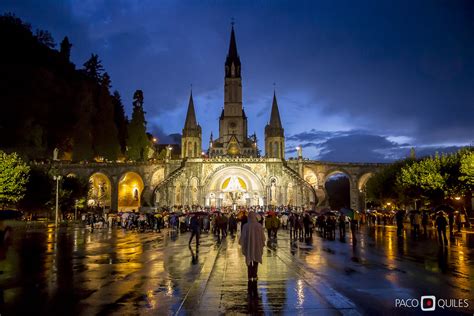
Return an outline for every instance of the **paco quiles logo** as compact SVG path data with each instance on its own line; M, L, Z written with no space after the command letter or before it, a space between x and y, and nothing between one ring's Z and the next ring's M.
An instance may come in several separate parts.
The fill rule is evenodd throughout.
M441 309L458 308L469 308L469 303L468 299L456 299L452 298L448 299L444 298L437 298L433 295L429 295L425 296L422 296L421 299L395 299L395 308L421 308L422 311L435 311L437 307Z

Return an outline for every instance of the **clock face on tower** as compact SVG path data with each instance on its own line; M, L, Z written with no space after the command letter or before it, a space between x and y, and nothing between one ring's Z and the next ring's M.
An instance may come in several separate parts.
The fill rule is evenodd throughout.
M231 121L229 125L231 129L232 128L235 128L236 127L236 123L232 121Z

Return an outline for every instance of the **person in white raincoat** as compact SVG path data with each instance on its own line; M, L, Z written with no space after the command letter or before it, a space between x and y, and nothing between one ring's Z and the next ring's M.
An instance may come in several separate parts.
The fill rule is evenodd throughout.
M242 252L246 259L246 264L248 268L248 280L249 296L257 296L257 282L258 264L262 262L263 248L265 244L265 236L263 227L257 220L256 213L251 211L248 215L248 222L243 226L239 242L242 249Z

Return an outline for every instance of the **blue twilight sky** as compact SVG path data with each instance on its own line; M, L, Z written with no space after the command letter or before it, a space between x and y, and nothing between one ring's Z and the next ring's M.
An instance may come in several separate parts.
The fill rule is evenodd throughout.
M436 151L451 151L474 142L474 1L448 0L338 1L279 1L275 0L231 1L82 0L78 1L36 0L3 0L0 4L0 12L12 12L35 27L50 30L58 43L66 34L73 44L72 60L79 68L92 53L97 53L112 78L113 89L119 90L130 115L132 95L135 89L143 89L149 130L166 143L168 134L181 132L192 83L198 120L203 129L203 147L207 148L210 133L218 134L218 119L223 103L224 64L230 35L230 21L234 17L237 43L242 65L244 107L249 118L249 133L257 132L259 146L263 149L263 129L269 118L274 82L287 141L287 155L292 157L296 145L303 145L305 157L333 161L386 162L408 155L411 146L416 147L418 156Z

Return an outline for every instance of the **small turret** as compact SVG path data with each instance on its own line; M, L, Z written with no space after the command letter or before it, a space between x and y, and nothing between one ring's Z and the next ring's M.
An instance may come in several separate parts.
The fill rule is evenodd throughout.
M193 158L200 157L201 153L201 144L202 130L200 126L197 122L196 117L194 106L192 91L191 90L189 101L187 113L185 122L184 127L182 131L181 152L181 158Z
M277 158L284 159L284 130L282 126L276 97L276 93L274 91L271 113L269 123L265 128L265 140L266 156L270 158Z

